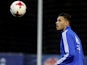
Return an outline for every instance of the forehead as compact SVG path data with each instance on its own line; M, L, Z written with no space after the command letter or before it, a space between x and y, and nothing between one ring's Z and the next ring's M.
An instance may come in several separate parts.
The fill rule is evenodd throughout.
M59 16L58 15L57 20L64 19L64 17L63 16Z

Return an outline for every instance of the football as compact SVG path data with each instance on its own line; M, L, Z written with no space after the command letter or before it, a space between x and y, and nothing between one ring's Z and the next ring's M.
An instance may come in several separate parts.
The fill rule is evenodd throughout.
M18 17L22 17L26 12L26 6L24 2L22 1L14 1L10 6L10 11L13 16Z

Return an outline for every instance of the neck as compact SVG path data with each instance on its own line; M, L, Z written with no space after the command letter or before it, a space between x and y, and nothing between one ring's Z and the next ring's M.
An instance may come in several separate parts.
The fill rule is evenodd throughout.
M63 31L65 31L68 26L69 28L69 25L68 25L64 27Z

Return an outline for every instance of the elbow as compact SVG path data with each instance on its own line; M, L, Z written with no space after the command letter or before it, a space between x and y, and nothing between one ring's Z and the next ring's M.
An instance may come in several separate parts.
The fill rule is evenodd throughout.
M69 55L64 62L70 63L73 62L74 58L74 55L70 55L69 53Z

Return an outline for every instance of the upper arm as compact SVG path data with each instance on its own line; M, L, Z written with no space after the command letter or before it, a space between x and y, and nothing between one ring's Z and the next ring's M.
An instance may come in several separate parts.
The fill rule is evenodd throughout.
M69 55L74 55L75 51L75 40L73 36L75 36L70 33L67 33L67 31L63 33L62 35L64 46L65 53L69 53Z

